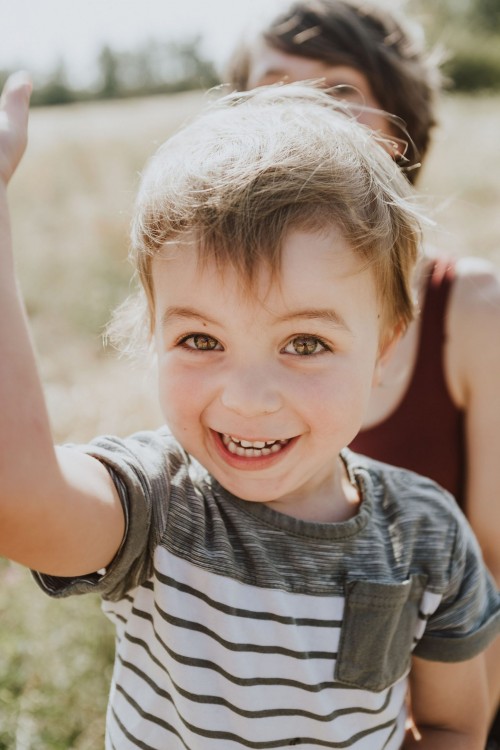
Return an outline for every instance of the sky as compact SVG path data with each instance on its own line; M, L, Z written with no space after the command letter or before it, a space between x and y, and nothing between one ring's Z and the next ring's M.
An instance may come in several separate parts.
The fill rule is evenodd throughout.
M288 5L287 0L0 0L0 69L28 69L34 76L52 69L59 60L64 60L72 79L82 82L91 77L93 63L101 47L106 44L117 50L132 50L148 39L165 40L180 40L200 34L202 38L202 51L220 67L244 31L274 15L280 7Z

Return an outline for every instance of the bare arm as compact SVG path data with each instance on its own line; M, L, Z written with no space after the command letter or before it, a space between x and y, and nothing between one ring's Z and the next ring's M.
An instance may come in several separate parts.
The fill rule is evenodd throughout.
M483 655L467 661L453 664L432 662L414 657L410 679L413 719L420 735L419 739L408 736L403 746L404 750L415 748L419 750L484 750L487 731L487 688Z
M500 468L499 453L500 437L500 279L490 264L478 259L462 259L457 266L458 276L450 306L449 332L451 341L449 356L451 381L459 401L466 411L467 466L466 513L479 542L487 565L500 589L500 498L498 492L500 484ZM500 701L500 638L486 651L486 658L492 717Z
M23 154L26 143L30 85L26 78L16 75L6 83L0 103L0 415L0 554L43 572L68 576L91 572L107 565L113 557L121 541L124 525L122 509L114 487L104 467L97 460L66 450L55 451L48 416L23 305L15 274L7 199L7 186Z

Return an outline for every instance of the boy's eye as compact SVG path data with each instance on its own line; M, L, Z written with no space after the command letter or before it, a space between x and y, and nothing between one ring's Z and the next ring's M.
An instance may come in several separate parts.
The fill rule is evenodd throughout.
M202 351L210 351L222 348L220 344L215 338L205 334L191 334L191 335L184 337L179 343L183 346L190 349Z
M329 347L320 339L314 336L305 335L301 335L293 338L285 347L283 351L289 354L294 354L304 356L314 355L329 350Z

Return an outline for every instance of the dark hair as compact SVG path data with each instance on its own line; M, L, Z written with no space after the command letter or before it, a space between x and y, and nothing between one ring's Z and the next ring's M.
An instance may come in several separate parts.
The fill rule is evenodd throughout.
M292 5L275 19L261 34L267 44L283 52L323 61L333 65L347 65L355 68L365 75L382 109L403 121L409 143L404 168L410 181L415 181L419 163L424 157L430 142L430 131L435 125L435 96L441 85L441 77L438 66L424 50L420 39L409 25L386 8L359 0L303 0ZM227 73L232 84L241 91L247 89L251 55L251 47L239 48L230 62Z

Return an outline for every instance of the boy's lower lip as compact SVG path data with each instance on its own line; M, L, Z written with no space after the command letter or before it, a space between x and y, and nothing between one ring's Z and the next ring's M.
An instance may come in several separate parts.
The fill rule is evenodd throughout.
M289 452L290 448L296 441L298 437L291 438L286 441L275 441L280 445L279 449L275 449L266 454L259 450L259 455L248 455L248 451L245 455L239 455L231 451L227 445L227 436L216 431L210 430L215 445L218 452L223 458L225 462L236 468L241 469L254 470L267 467L279 461L285 454Z

